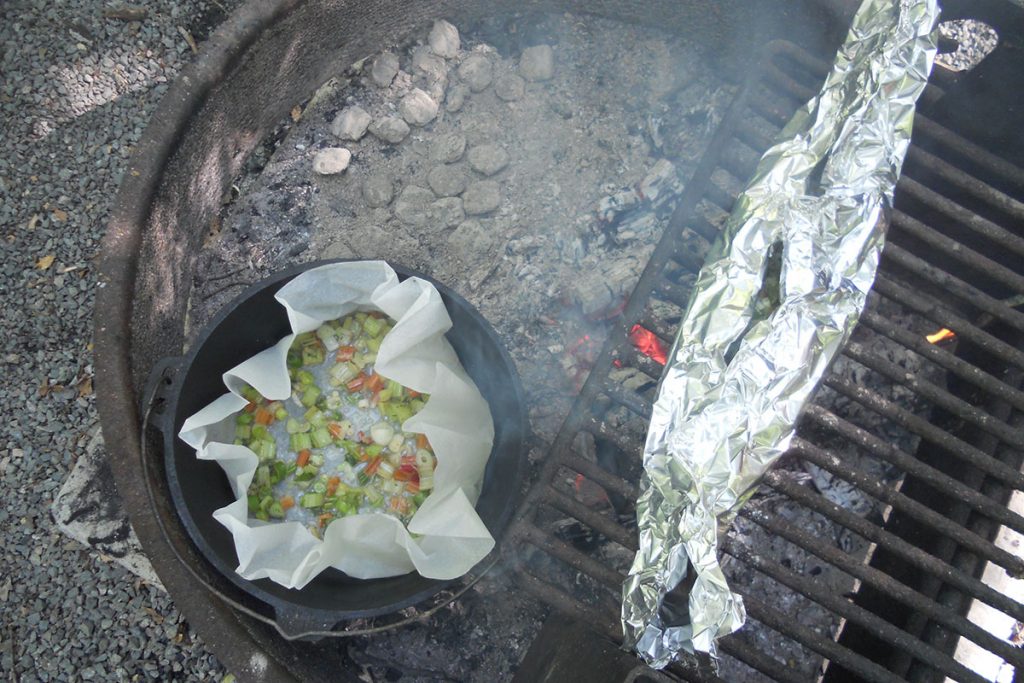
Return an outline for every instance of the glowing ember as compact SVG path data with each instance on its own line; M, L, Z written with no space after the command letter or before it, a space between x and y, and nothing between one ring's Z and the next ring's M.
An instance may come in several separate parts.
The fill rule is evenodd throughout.
M936 332L928 335L926 335L926 340L933 345L955 337L955 333L949 329L943 328Z
M665 365L667 361L667 350L661 341L654 333L638 324L635 324L631 329L629 337L634 346L642 353L646 355L662 365Z

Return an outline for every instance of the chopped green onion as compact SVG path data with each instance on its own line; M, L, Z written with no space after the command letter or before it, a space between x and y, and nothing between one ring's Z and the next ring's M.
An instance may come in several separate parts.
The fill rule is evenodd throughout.
M382 329L381 321L375 318L368 317L362 322L364 331L371 337L378 337Z
M316 385L311 385L306 387L300 399L300 403L307 408L314 406L322 391Z
M313 447L318 448L324 448L332 443L332 438L330 433L326 427L320 427L311 432L311 439Z
M291 434L290 439L290 446L292 451L298 452L303 450L312 449L312 441L309 433L300 433Z
M323 502L323 495L320 493L307 493L300 497L300 506L307 508L317 508L322 506Z

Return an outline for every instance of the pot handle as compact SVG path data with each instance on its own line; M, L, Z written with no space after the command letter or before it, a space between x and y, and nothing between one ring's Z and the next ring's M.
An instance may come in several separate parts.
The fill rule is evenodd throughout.
M141 400L139 408L143 424L156 427L162 434L166 434L172 418L165 409L174 387L183 358L182 356L169 356L161 359L155 363L148 376L141 395Z
M275 622L278 630L288 639L300 639L309 634L320 634L331 631L337 624L337 620L329 617L319 617L311 610L294 605L278 603L275 607ZM319 635L313 639L319 641Z

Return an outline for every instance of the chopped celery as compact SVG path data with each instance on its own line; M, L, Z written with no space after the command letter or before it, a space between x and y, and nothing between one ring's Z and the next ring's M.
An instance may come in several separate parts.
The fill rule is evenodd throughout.
M311 436L312 445L316 448L322 448L332 444L332 438L330 433L326 427L319 427L312 431Z
M261 465L257 468L254 479L258 487L265 487L270 485L270 476L269 467L266 465Z
M308 371L304 370L300 370L296 372L296 378L299 384L303 386L315 386L316 383L314 375Z
M392 398L392 394L390 389L384 389L379 392L378 398L380 404L387 403Z
M307 423L302 423L293 418L289 418L286 423L286 432L289 434L293 434L308 431L311 426Z
M236 422L240 425L251 425L255 417L250 413L245 412L241 412L238 416Z
M384 445L376 444L377 443L369 445L365 448L365 453L371 458L381 454Z
M382 329L382 324L380 320L376 318L368 317L363 321L363 330L371 337L378 337Z
M411 399L409 406L413 414L418 413L425 406L425 402L421 399Z
M260 500L259 496L255 495L248 495L247 500L248 508L250 512L257 512L260 508L259 506Z
M247 384L242 386L241 393L242 397L249 401L251 403L259 403L263 398L259 392L253 387Z
M322 506L323 502L323 495L320 493L305 493L300 499L300 506L307 508L317 508Z
M274 415L277 420L283 420L287 419L289 414L286 408L281 404L275 411Z
M317 493L322 494L326 493L327 487L326 483L322 478L315 482L312 487L313 492Z
M422 506L428 495L427 493L421 491L414 494L413 499L413 503L418 507Z
M323 466L324 461L324 457L319 454L313 454L310 458L310 465L318 468Z
M401 384L394 380L389 379L386 384L386 388L390 391L391 398L401 399L403 395L403 388Z
M372 338L367 339L366 342L367 348L372 352L378 352L381 344L381 339L370 337Z
M284 518L284 511L282 506L280 502L274 502L268 509L267 511L271 517L278 518Z
M302 355L300 351L296 349L289 349L286 359L287 365L290 369L297 369L302 367Z
M315 385L312 385L305 388L299 402L307 408L314 406L322 391Z
M302 361L304 366L314 366L322 364L326 357L325 349L318 340L316 343L307 344L302 347Z
M268 429L263 425L253 425L251 429L251 435L254 440L268 440L272 438L269 433Z
M291 450L298 452L312 448L312 441L309 433L300 433L291 434L290 439L290 444Z
M309 409L304 415L305 420L314 427L322 427L326 425L328 421L327 416L315 406Z
M246 440L251 437L251 425L245 424L239 424L236 426L236 430L235 434L236 438Z

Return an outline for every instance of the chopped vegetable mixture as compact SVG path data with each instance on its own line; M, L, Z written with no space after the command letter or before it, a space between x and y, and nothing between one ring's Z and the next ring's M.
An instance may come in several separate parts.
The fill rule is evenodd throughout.
M423 408L429 398L378 374L373 367L380 344L394 323L378 312L357 312L342 319L325 323L318 330L297 336L286 356L293 393L290 401L269 401L248 385L242 394L249 402L236 418L235 443L249 447L260 460L248 493L249 514L261 520L290 519L306 522L316 536L334 519L364 512L383 512L408 522L432 490L436 459L425 435L402 432L401 425Z

